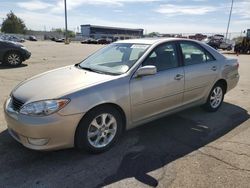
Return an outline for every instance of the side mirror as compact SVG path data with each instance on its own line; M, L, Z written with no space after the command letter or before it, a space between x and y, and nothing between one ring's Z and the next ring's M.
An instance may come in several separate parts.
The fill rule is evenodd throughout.
M140 77L149 75L153 75L157 73L157 68L155 66L151 65L147 65L147 66L140 67L136 72L136 77Z

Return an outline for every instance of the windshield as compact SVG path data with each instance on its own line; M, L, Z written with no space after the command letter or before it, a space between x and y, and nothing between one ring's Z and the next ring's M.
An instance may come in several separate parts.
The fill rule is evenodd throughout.
M120 43L114 43L98 51L86 59L78 65L81 67L81 68L97 72L111 74L115 74L117 75L122 74L128 71L141 56L142 56L149 46L150 45L144 44Z

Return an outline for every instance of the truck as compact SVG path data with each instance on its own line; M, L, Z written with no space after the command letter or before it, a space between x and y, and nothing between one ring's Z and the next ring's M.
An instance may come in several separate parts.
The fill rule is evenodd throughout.
M235 53L246 54L250 52L250 29L247 29L246 35L247 36L243 37L242 41L236 44L234 48Z

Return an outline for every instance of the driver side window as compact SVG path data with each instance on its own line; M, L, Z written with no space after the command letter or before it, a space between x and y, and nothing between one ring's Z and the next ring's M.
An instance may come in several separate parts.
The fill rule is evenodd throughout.
M159 46L154 49L143 63L143 66L149 65L153 65L157 68L157 72L166 70L172 68L178 67L178 61L177 56L176 49L174 44L171 44L167 43L169 44L164 44Z

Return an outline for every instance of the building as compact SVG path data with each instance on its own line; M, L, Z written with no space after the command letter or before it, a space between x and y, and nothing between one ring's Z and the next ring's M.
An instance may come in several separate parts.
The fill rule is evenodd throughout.
M81 25L81 34L83 38L92 38L96 39L103 38L109 38L113 40L117 40L119 39L123 40L124 39L139 38L143 36L143 29L135 29L123 28L113 27L101 26L93 25L87 24L89 25Z

